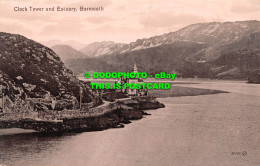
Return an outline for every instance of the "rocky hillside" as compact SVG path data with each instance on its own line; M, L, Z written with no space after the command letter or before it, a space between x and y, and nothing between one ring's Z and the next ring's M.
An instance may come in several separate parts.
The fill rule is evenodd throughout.
M157 41L157 43L153 43L153 44L157 44L170 43L174 41L180 40L183 41L191 41L195 42L211 44L212 45L228 43L235 41L239 39L244 36L246 36L251 33L260 30L260 26L259 28L260 22L258 21L240 21L238 22L226 22L222 23L220 22L202 23L194 24L183 28L175 32L168 33L158 37L154 37L147 39L143 39L141 43L153 42ZM137 44L132 44L135 45Z
M68 59L73 59L84 58L85 56L84 54L68 45L55 45L51 47L52 50L57 54L58 54L61 59L64 63L66 63Z
M222 23L218 22L193 24L177 31L145 39L140 39L127 45L124 45L124 49L119 53L115 53L97 54L97 61L101 60L107 62L107 66L111 66L110 70L106 68L99 70L104 71L111 71L115 69L124 71L129 69L135 62L140 70L150 73L178 71L182 77L194 77L227 78L247 78L246 72L255 68L259 68L259 52L258 54L260 43L259 37L260 29L260 21L240 21L238 22L226 22ZM222 60L226 59L237 62L242 60L240 59L249 59L243 63L243 65L232 65L228 62ZM81 67L75 65L79 60L74 59L68 63L72 70ZM88 68L94 69L94 66L88 66Z
M89 44L85 47L80 50L82 53L89 57L97 57L103 55L113 54L117 54L120 53L128 48L128 45L126 44L121 43L117 43L110 41L106 41L102 42L96 42Z
M238 22L226 22L222 23L218 22L194 24L186 27L175 32L166 33L166 34L145 39L140 39L127 45L128 44L122 44L111 42L98 42L90 44L81 50L84 54L94 56L96 57L101 55L116 54L121 53L154 47L160 46L161 45L173 43L177 41L184 41L201 43L205 44L216 45L234 42L252 33L260 30L260 21L240 21ZM90 53L94 51L94 54Z
M55 52L48 48L34 41L19 35L5 33L1 32L0 35L0 63L1 79L0 84L4 87L3 89L10 100L14 103L17 101L15 98L19 99L30 98L39 98L54 97L60 100L66 99L68 100L75 99L79 100L79 95L80 87L83 88L83 102L89 102L93 100L93 96L90 88L79 81L72 71L67 68L63 63Z

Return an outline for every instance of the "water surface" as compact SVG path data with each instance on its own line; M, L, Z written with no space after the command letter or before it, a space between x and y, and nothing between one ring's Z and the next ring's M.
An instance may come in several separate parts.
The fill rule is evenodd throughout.
M29 166L32 165L42 166L46 165L55 166L87 165L94 166L104 165L123 166L140 166L149 165L154 166L161 165L170 166L174 165L179 166L200 166L204 165L217 166L230 166L234 165L249 166L260 166L260 85L246 84L243 82L212 82L186 85L184 86L224 90L231 92L218 94L186 97L172 97L159 100L165 104L167 108L149 111L152 115L127 125L122 129L111 129L99 132L67 133L61 136L49 137L40 137L35 134L27 134L8 136L0 136L0 164Z

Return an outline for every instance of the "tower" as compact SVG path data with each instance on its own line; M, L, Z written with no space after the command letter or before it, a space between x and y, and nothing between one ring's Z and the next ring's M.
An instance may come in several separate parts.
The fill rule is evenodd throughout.
M129 86L126 90L126 92L130 95L137 95L137 89L130 89ZM138 78L131 78L127 80L129 84L134 83L134 84L138 83ZM138 72L136 64L134 64L134 65L131 72L137 73Z
M136 64L134 64L132 71L132 72L137 73L138 72Z

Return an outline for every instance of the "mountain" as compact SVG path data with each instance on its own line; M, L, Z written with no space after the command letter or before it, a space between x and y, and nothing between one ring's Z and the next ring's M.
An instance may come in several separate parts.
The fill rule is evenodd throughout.
M172 43L176 41L187 41L208 44L212 45L228 43L238 40L238 39L251 33L260 30L260 21L240 21L238 22L226 22L222 23L218 22L206 23L200 23L191 25L183 28L175 32L168 33L161 36L157 36L146 39L142 39L135 41L137 42L130 43L130 48L131 50L139 48L144 48L157 46L163 44Z
M52 50L57 54L58 54L62 61L66 63L67 60L70 59L76 59L85 57L85 55L79 51L78 51L70 46L68 45L55 45L51 47Z
M214 74L217 78L246 78L250 72L260 68L260 31L256 31L258 32L253 32L246 36L240 39L235 41L228 44L215 46L215 49L212 49L210 54L214 55L215 53L214 59L209 62L211 64L212 70Z
M93 101L93 97L92 90L78 79L71 70L66 67L55 52L48 48L34 41L18 35L0 32L0 83L4 88L3 90L11 105L18 103L26 98L55 98L58 100L79 100L79 92L81 87L83 90L83 102L89 102Z
M123 50L127 49L127 44L120 43L116 43L111 41L106 41L102 42L96 42L89 44L85 47L80 50L81 52L87 56L92 57L97 57L102 55L115 54L121 53Z
M166 33L166 34L145 39L139 39L127 45L125 45L116 51L113 51L104 53L96 52L95 54L97 62L101 60L107 63L105 68L100 67L99 71L111 71L116 70L121 71L130 70L132 65L136 63L140 71L144 71L150 73L177 71L182 77L194 77L227 78L246 78L247 70L254 70L251 68L259 68L258 62L259 58L259 44L260 22L255 20L251 21L226 22L222 23L220 22L202 23L194 24L183 28L175 32ZM69 65L72 70L82 68L82 71L84 67L83 60L75 60L68 62ZM241 62L243 65L231 64L222 59L228 59L237 63ZM76 66L77 61L81 61L82 67ZM95 68L91 63L87 68ZM247 59L246 62L242 63L240 59ZM103 48L103 45L99 46L95 49ZM86 62L88 58L84 61Z
M98 56L102 55L123 53L137 50L150 48L160 46L160 45L173 43L177 41L195 42L203 44L217 45L221 44L230 43L240 39L240 38L249 34L260 30L259 25L260 25L259 21L240 21L236 22L226 22L222 23L218 22L206 23L200 23L191 25L183 28L175 32L166 33L166 34L145 39L139 39L129 44L120 44L112 42L99 42L93 43L87 46L80 51L86 54L92 54L92 50L95 50L94 56Z
M72 40L66 41L54 40L51 40L47 41L42 41L41 43L46 46L50 48L53 46L58 45L68 45L77 50L79 50L85 47L86 45L82 43Z

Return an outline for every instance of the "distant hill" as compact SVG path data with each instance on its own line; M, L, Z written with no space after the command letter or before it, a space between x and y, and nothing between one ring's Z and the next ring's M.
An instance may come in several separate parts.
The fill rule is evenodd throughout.
M127 49L127 44L120 43L116 43L111 41L105 41L103 42L96 42L89 44L85 47L80 50L82 53L89 57L97 57L102 55L115 54L121 53L123 50Z
M219 78L246 78L247 70L251 70L254 68L259 68L259 44L260 22L255 20L251 21L225 22L200 23L191 25L183 28L175 32L171 32L166 34L145 39L139 39L136 41L126 45L125 44L114 51L95 52L93 55L96 57L96 61L102 61L107 63L104 68L100 67L99 71L109 71L116 70L120 71L129 70L134 63L136 63L139 70L150 73L177 71L182 77L196 77ZM84 65L82 59L80 60L75 59L67 62L71 69L76 71L77 73L84 70ZM105 48L105 46L100 43L96 46L96 50ZM97 68L93 65L89 64L86 68L91 69ZM75 66L75 64L80 64L83 66ZM240 59L248 59L244 62ZM236 65L235 65L230 62L236 62ZM86 63L88 58L84 59ZM83 54L87 54L87 50ZM90 50L88 54L92 54ZM241 61L241 65L237 64Z
M68 45L55 45L50 48L55 52L55 53L59 55L59 56L62 60L62 61L66 63L67 60L70 59L75 59L87 57L84 54Z
M82 43L72 40L67 41L53 40L48 40L50 41L45 41L39 42L42 44L50 48L51 47L55 46L56 45L68 45L77 50L79 50L85 47L86 45Z

